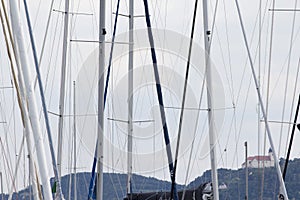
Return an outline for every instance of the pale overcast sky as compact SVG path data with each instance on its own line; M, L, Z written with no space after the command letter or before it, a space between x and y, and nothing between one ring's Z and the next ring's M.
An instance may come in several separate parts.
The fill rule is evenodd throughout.
M270 146L268 139L264 145L264 123L261 123L261 134L258 140L258 106L257 97L234 1L220 0L217 5L217 13L212 41L211 58L214 73L217 123L219 134L217 148L218 168L240 168L244 158L244 141L248 141L250 155L267 153ZM133 132L135 139L133 173L169 180L166 154L161 130L157 99L153 83L153 76L149 51L145 50L148 44L147 33L137 31L135 39L135 63L134 120L152 120L148 123L135 123ZM158 46L158 63L161 68L165 106L180 108L188 40L191 29L194 1L167 0L159 1L149 0L150 12L153 27L161 31L154 31L156 47ZM69 46L66 104L66 115L72 115L73 92L72 83L76 80L77 96L77 115L90 115L77 117L78 158L78 171L91 171L96 132L95 119L97 100L96 88L90 89L96 82L95 70L96 53L92 53L97 47L97 43L82 43L72 42ZM273 45L272 50L269 111L269 120L282 122L282 113L287 79L287 94L283 121L288 122L294 118L294 112L300 88L295 84L299 57L298 52L300 23L296 14L291 52L290 47L294 12L276 12L274 20ZM241 11L257 74L260 72L261 88L264 99L266 99L270 49L271 1L262 1L262 19L260 57L259 54L259 0L240 1ZM52 16L41 67L49 111L57 113L58 109L63 23L63 15L60 11L64 9L64 1L55 1ZM190 150L195 133L196 137L191 166L187 181L189 182L210 168L208 152L207 122L206 111L200 111L197 132L194 132L196 111L188 110L185 116L177 182L184 183ZM113 69L107 107L105 117L127 121L127 44L117 44L113 60ZM5 150L5 154L10 155L10 167L15 165L15 155L19 151L22 134L20 116L15 95L11 89L0 89L0 121L8 122L1 125L0 134L4 147L8 146L10 150ZM126 124L109 120L105 121L106 130L105 171L110 172L126 173L127 166L126 155ZM93 15L71 15L70 39L82 40L98 40L98 13L99 2L92 0L84 1L74 0L70 7L73 13L84 13ZM186 107L198 108L203 78L203 53L202 2L199 1L193 53L193 68L190 73L189 92ZM36 0L28 2L39 56L41 49L51 0ZM287 136L291 130L285 123L282 129L280 123L270 123L273 139L280 157L286 156ZM72 132L72 118L66 116L64 145L63 174L69 173L70 168ZM2 47L0 51L0 87L11 86L11 76L2 31L0 35ZM179 119L179 109L166 108L173 153L174 153ZM117 0L107 1L107 41L111 41L112 27ZM116 42L127 42L128 18L119 16ZM50 115L51 125L54 141L57 141L58 116ZM134 29L144 29L146 25L144 17L136 17ZM290 0L277 3L276 8L294 8L295 2ZM212 27L212 20L216 2L212 0L209 4L209 26ZM142 1L135 1L135 15L144 15ZM24 168L28 165L22 161L18 186L23 187ZM121 1L119 13L128 14L128 1ZM300 146L293 146L291 158L300 157ZM53 175L47 141L45 138L45 147L48 155L49 175ZM24 31L28 36L22 1L20 1ZM0 171L7 171L1 147ZM206 109L206 91L204 93L201 109ZM300 140L299 131L295 131L295 144ZM107 43L107 61L109 55L110 43ZM41 117L45 134L44 121ZM294 90L296 91L293 105ZM36 101L40 102L39 94ZM32 62L31 52L29 56Z

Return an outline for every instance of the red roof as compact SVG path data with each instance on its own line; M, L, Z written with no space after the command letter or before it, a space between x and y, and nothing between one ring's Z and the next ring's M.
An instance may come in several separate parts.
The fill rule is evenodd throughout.
M247 160L252 161L255 159L259 161L271 161L271 157L269 156L250 156L252 157L248 157Z

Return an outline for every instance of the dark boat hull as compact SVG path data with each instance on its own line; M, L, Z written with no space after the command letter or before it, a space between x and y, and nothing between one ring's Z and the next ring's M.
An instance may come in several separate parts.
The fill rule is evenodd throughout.
M212 184L210 183L206 183L201 185L197 188L195 189L186 190L185 193L184 199L187 200L211 200L213 199L212 188ZM134 193L130 195L129 195L123 200L170 200L171 197L170 192L164 191L160 191L160 192ZM183 191L179 191L178 194L180 200L182 199Z

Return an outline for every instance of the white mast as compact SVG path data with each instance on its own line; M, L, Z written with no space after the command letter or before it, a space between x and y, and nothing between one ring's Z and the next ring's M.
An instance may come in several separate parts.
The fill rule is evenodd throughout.
M246 48L248 57L250 64L251 70L255 84L256 88L256 91L259 99L262 115L264 119L266 131L268 136L271 147L272 148L275 165L276 170L280 185L280 198L287 199L288 199L288 196L284 181L282 175L279 163L279 160L275 151L275 147L273 141L270 129L268 120L267 119L267 115L264 104L263 105L262 97L261 93L259 89L259 85L254 68L254 64L251 56L250 49L248 43L244 26L242 19L239 5L237 0L235 0L235 2L237 9L240 23L244 40L244 41Z
M31 130L31 126L29 120L29 116L27 108L23 105L26 105L25 100L25 95L20 93L21 94L20 97L21 102L20 103L20 107L22 115L24 130L24 137L26 138L28 154L29 162L29 180L32 186L33 196L35 200L38 200L38 187L35 176L37 176L37 174L35 174L33 170L34 168L34 163L32 157L31 142L30 135L28 135L32 132ZM12 185L9 191L9 195L8 199L11 200L12 198L12 194L14 190L15 178L14 179ZM17 175L20 161L20 157L18 158L16 169L15 167L14 177L18 176ZM16 90L19 90L18 86L16 84ZM19 154L19 156L21 152L23 147L21 147ZM20 77L18 81L23 82ZM24 87L22 86L23 89L21 90L24 90ZM24 84L19 84L22 85Z
M75 81L73 82L74 88L74 92L73 96L74 94L73 101L74 101L73 108L73 116L74 114L73 118L74 122L73 121L74 131L74 200L77 200L77 187L76 170L77 165L76 160L77 157L76 152L76 94Z
M65 102L65 86L67 57L68 36L69 18L69 0L65 0L65 7L64 26L63 47L62 57L61 76L61 81L60 88L61 88L60 92L59 107L59 114L58 135L58 144L57 159L57 163L59 179L61 178L61 174L62 154L62 148L63 132L63 128L64 124L63 121Z
M100 20L99 29L99 67L98 88L98 118L97 131L98 135L97 144L97 182L96 199L98 200L102 200L103 198L103 145L104 123L104 82L105 60L105 36L106 32L105 25L105 0L100 0L100 7L99 22Z
M128 161L127 165L128 169L127 174L128 172L127 185L127 194L130 199L130 197L132 192L131 190L132 168L132 144L133 124L132 120L133 114L133 66L133 36L134 16L134 0L130 0L129 3L129 45L128 76Z
M1 186L1 199L4 199L3 186L3 182L2 177L3 179L2 174L2 172L0 172Z
M31 158L32 153L31 148L31 140L29 136L29 135L31 131L31 126L29 122L28 109L27 111L25 100L25 93L23 77L19 75L19 83L18 85L16 74L14 69L13 66L11 50L9 47L8 41L8 37L6 31L4 23L4 18L2 13L0 9L0 16L2 24L3 32L5 37L8 54L10 58L11 62L11 67L13 78L13 80L15 87L17 93L18 101L20 108L23 121L24 130L24 136L25 134L27 144L29 161L29 174L31 173L31 169L33 169L33 162ZM4 14L7 24L7 31L12 44L13 53L16 55L16 50L13 43L13 40L10 26L8 22L8 19L7 14L2 0L2 5ZM38 193L37 184L35 180L30 177L29 176L29 180L32 186L33 195L35 200L39 199L38 198ZM2 172L0 172L1 176L1 185L2 199L4 199L3 188L2 176ZM17 68L20 72L20 65L19 60L15 57L14 57L16 62ZM11 199L13 189L13 185L9 192L9 199ZM17 164L15 172L15 177L17 172L18 164ZM19 163L20 157L19 158L17 162ZM20 87L22 88L20 91Z
M10 0L9 2L10 4L12 28L19 53L20 62L22 67L22 74L24 78L25 88L26 86L27 100L28 105L29 117L31 122L33 134L35 142L36 149L39 167L44 194L44 199L52 199L50 183L48 175L48 167L45 159L46 157L43 143L43 139L40 126L39 117L35 96L35 92L33 87L33 83L28 64L28 59L26 54L27 50L25 46L22 27L21 25L19 12L16 0Z
M36 188L40 186L37 186L37 184L36 180L33 179L35 179L37 174L33 172L35 171L32 169L34 169L33 158L32 160L31 154L28 153L29 165L29 183L31 183L32 187L31 185L32 191L30 189L30 200L32 195L34 200L39 200L38 189Z
M216 152L215 148L216 142L216 137L214 119L214 99L213 92L211 68L210 57L210 31L208 28L208 19L207 4L207 0L203 0L203 15L204 35L204 39L206 55L205 57L206 69L207 94L208 109L209 135L210 146L211 168L211 174L213 186L213 192L214 200L219 200L218 180L216 162Z

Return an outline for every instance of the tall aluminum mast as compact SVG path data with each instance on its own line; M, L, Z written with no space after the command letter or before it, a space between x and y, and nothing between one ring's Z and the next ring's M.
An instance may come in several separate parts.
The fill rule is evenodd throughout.
M96 199L98 200L102 200L103 198L103 145L104 123L104 82L105 60L105 36L106 32L105 25L105 0L100 0L100 12L99 16L100 20L99 29L99 67L98 88L98 120L97 131L98 135L97 144L97 182Z
M205 54L206 72L207 94L208 109L209 135L210 146L211 168L211 175L213 186L213 190L214 200L219 200L218 179L216 163L216 152L215 148L216 140L216 136L214 124L214 99L213 92L211 68L210 58L210 31L208 28L208 17L207 0L203 0L203 17L204 35L204 39L206 55Z
M174 167L171 148L170 141L167 124L166 116L164 108L164 105L162 92L160 78L159 74L158 69L157 59L155 50L154 39L152 31L151 22L150 18L148 2L147 0L143 0L144 4L145 14L149 41L151 49L151 56L153 64L153 68L156 85L156 88L157 96L160 108L160 112L161 120L163 127L163 131L166 148L167 155L168 159L169 170L171 179L172 181L174 178ZM176 184L173 184L174 200L178 200L178 196L177 191Z
M132 120L133 114L133 66L133 36L134 16L134 0L130 0L129 3L129 45L128 76L128 156L127 171L128 175L127 180L127 194L129 199L131 199L131 195L132 191L131 192L132 186L131 188L132 170L132 144L133 124Z
M246 190L245 196L245 200L248 200L249 199L248 190L248 150L247 141L244 143L245 147L245 174L246 186L245 190Z
M22 67L22 76L24 77L24 81L26 89L28 106L30 120L31 122L34 139L37 151L37 155L42 184L43 185L44 197L46 199L52 199L51 189L48 174L48 167L46 163L45 148L44 150L43 140L40 123L39 121L39 117L35 95L34 89L30 72L28 62L22 27L20 22L20 18L19 11L16 0L9 1L11 13L12 28L14 35L15 41L18 47L18 57L20 58L20 62Z
M59 178L61 178L61 174L62 154L62 148L63 132L63 128L64 124L63 121L64 117L65 99L65 86L67 57L68 36L69 22L69 0L66 0L65 3L64 29L63 44L62 60L61 73L60 95L59 104L59 114L58 135L58 141L57 160L57 164L58 168Z
M241 27L245 45L247 52L248 57L250 64L252 75L255 83L256 89L257 94L259 99L260 105L261 110L263 118L264 118L265 126L267 134L273 153L274 161L277 174L280 185L280 191L279 198L284 199L288 199L288 196L284 181L282 175L278 157L276 153L275 148L272 137L267 116L267 115L264 104L262 100L262 96L259 88L259 84L257 78L254 68L254 63L251 55L249 46L248 41L246 35L245 29L242 18L240 9L239 4L237 0L235 0L236 7L238 12L238 15Z
M1 198L4 199L3 186L2 172L0 172L0 176L1 186Z
M76 172L77 165L77 161L76 160L77 156L76 137L76 93L75 80L73 83L74 89L73 96L74 94L73 100L74 104L73 105L73 124L74 128L73 126L74 136L74 200L77 200L77 171Z
M9 45L9 41L8 37L10 40L14 56L15 55L17 55L16 47L13 44L13 39L10 26L7 22L8 22L8 18L7 13L5 9L4 3L2 0L2 5L3 13L0 9L0 15L3 32L5 38L8 56L11 61L11 69L13 78L13 82L16 90L18 101L19 106L21 113L23 124L24 130L24 134L26 139L28 152L29 164L29 182L31 183L32 187L32 195L35 200L38 200L38 193L37 184L34 178L31 178L30 174L33 174L31 170L32 168L33 170L33 162L31 158L32 153L31 146L31 142L30 135L28 135L32 132L31 127L29 120L28 108L24 106L26 105L25 100L25 93L24 81L22 76L18 76L19 82L18 84L17 79L16 73L14 69L12 60L12 56ZM1 189L2 199L4 199L3 187L2 176L2 172L0 172L1 182ZM15 56L16 65L18 70L20 71L20 66L19 59ZM9 196L8 199L12 199L13 187L14 183L12 183L12 186L9 192ZM8 35L5 30L5 28L4 15L6 20L7 29ZM18 167L16 167L16 168L15 175L16 173Z

